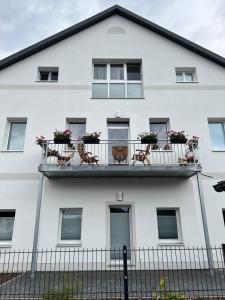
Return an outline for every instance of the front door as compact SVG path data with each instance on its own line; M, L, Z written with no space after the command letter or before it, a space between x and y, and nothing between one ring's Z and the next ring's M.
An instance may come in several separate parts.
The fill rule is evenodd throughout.
M108 149L108 163L111 164L122 164L127 163L128 159L128 142L129 128L129 124L127 123L108 123L108 138L109 142Z
M131 238L130 221L131 217L130 214L131 208L128 206L111 206L110 209L110 246L112 250L111 253L111 259L122 259L122 251L123 246L127 246L127 249L130 249L131 245ZM128 251L128 258L130 258L130 251Z

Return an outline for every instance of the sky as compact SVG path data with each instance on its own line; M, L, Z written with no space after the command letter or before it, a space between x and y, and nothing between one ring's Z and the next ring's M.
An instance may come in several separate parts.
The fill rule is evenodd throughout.
M45 38L89 17L113 5L118 4L165 28L174 32L216 53L225 57L225 0L116 0L118 1L110 0L0 0L0 60Z

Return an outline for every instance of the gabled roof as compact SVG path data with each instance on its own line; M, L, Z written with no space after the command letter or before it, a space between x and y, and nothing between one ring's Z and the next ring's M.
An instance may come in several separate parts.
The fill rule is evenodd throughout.
M53 35L18 52L5 58L0 61L0 70L5 68L30 56L51 46L55 44L100 22L106 19L115 14L119 15L160 35L190 50L220 65L225 67L225 58L198 45L158 25L153 23L146 19L118 5L115 5L87 19L68 28Z

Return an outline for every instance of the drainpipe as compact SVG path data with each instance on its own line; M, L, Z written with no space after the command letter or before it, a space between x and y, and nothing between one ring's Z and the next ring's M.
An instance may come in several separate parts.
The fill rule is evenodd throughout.
M197 180L199 196L201 211L202 221L203 223L204 235L206 247L207 256L210 273L213 277L214 274L213 269L213 264L212 247L211 249L209 234L207 221L206 214L204 198L202 186L201 177L201 173L199 172L196 173L197 179Z
M42 199L43 190L44 176L41 172L39 180L38 195L36 211L35 224L33 242L32 254L31 269L31 278L34 278L35 276L36 267L37 263L37 256L38 244L39 230L40 218Z

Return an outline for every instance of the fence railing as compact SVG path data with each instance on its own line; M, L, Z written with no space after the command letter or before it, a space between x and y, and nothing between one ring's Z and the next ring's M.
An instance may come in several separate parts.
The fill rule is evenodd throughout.
M133 298L140 299L145 298L164 299L217 298L225 297L225 276L224 251L222 247L208 249L197 247L192 248L172 247L127 249L124 245L122 249L74 249L44 250L36 252L37 264L35 273L31 273L31 267L32 251L0 251L0 299L103 299L110 298L129 299ZM209 270L207 250L211 251L213 263L213 269Z
M101 165L105 166L110 165L117 165L124 166L131 165L135 166L156 165L179 165L198 164L200 163L199 159L198 146L191 146L187 144L172 144L166 140L158 140L157 144L143 144L137 140L101 140L99 144L85 144L81 141L74 140L69 144L55 144L54 141L48 141L41 144L43 151L42 163L60 165Z

